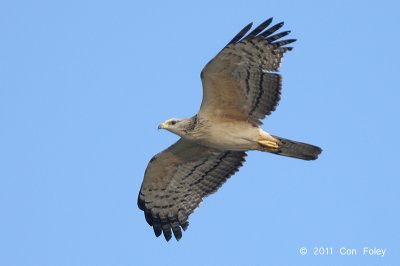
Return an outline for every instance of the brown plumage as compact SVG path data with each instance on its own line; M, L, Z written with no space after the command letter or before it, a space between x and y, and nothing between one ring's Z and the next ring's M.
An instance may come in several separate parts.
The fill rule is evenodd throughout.
M285 46L295 41L294 39L280 40L284 36L289 35L289 31L275 33L283 26L283 22L268 28L272 21L271 17L248 34L252 24L248 25L242 30L206 65L201 74L203 86L203 99L199 113L188 119L170 119L158 126L182 137L181 139L167 149L153 157L148 164L138 198L138 207L144 211L146 220L158 237L163 233L166 240L170 240L173 234L178 241L182 236L182 231L188 227L188 218L204 197L214 192L243 165L247 150L257 150L307 160L315 160L322 150L316 146L271 135L259 128L262 119L274 111L280 99L281 91L281 76L277 73L284 53L293 48Z

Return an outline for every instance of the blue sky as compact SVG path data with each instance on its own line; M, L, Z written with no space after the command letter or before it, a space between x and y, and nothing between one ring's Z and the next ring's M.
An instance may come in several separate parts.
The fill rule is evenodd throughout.
M143 2L133 1L6 1L0 2L0 210L0 265L319 265L394 265L400 261L399 174L399 66L400 54L398 50L399 3L387 1L204 1L195 3L184 1ZM198 111L201 99L200 70L248 22L260 23L272 15L276 22L285 21L285 30L292 30L291 37L297 38L294 50L286 55L281 69L284 78L282 99L276 112L266 119L263 128L270 133L322 146L324 152L318 161L308 162L250 151L245 166L216 193L205 200L190 218L190 225L180 242L156 238L135 203L146 165L151 157L177 140L176 136L156 129L159 123L171 117L189 117ZM364 247L387 249L384 257L361 255ZM333 248L334 255L317 256L312 255L314 246ZM357 256L340 256L340 247L357 249ZM301 246L310 250L304 257L299 254Z

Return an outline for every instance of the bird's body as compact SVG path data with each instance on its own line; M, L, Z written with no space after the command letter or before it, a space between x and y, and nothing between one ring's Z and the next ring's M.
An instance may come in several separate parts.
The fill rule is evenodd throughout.
M261 129L257 128L246 122L242 122L236 123L232 121L227 121L222 123L217 126L210 128L209 138L202 141L202 144L214 148L222 150L243 151L251 150L255 150L257 146L256 140L259 136L262 131ZM229 127L229 131L225 130Z
M167 241L171 238L173 233L176 239L180 239L182 235L181 228L186 231L189 216L205 196L214 192L232 175L242 166L247 151L256 150L306 160L315 160L322 150L318 147L305 143L290 140L269 134L259 127L263 118L275 110L281 95L281 77L277 72L284 53L292 49L286 45L295 41L293 39L278 41L281 37L288 35L289 31L274 34L284 23L280 23L268 28L273 19L269 19L247 34L251 26L251 23L238 33L218 55L206 65L201 74L203 86L203 99L200 110L195 116L187 119L172 118L159 125L160 129L165 129L182 137L177 142L151 159L145 173L138 199L138 207L144 211L146 220L153 228L157 237L163 233Z
M185 139L190 140L202 145L219 150L225 150L242 151L253 150L257 148L257 143L254 141L263 133L268 134L262 130L256 127L247 122L243 121L238 122L228 119L217 124L207 120L201 120L197 117L197 122L193 128L189 131L173 132ZM183 122L192 120L192 118L188 119L179 120ZM167 125L163 128L168 130ZM229 131L225 130L229 127Z

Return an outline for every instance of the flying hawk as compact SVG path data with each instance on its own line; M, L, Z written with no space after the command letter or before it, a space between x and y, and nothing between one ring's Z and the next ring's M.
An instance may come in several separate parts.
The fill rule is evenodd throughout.
M296 39L279 40L291 32L289 31L274 33L285 24L282 22L268 28L272 21L271 17L248 34L252 23L243 28L205 67L201 73L203 89L203 98L199 113L187 119L172 118L159 125L159 129L165 129L182 137L177 142L151 159L145 172L138 198L138 206L144 213L147 223L152 226L157 237L163 233L166 240L170 240L173 234L178 241L182 236L181 228L186 231L188 225L188 217L206 196L216 191L245 162L246 150L256 150L306 160L315 160L322 151L319 147L271 135L260 128L262 118L274 111L280 99L282 77L277 73L284 53L293 49L286 46Z

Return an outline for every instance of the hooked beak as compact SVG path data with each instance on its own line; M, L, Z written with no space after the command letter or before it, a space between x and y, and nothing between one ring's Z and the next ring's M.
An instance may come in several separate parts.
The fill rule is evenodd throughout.
M168 124L164 122L165 123L161 123L158 127L158 129L164 129L168 128Z

